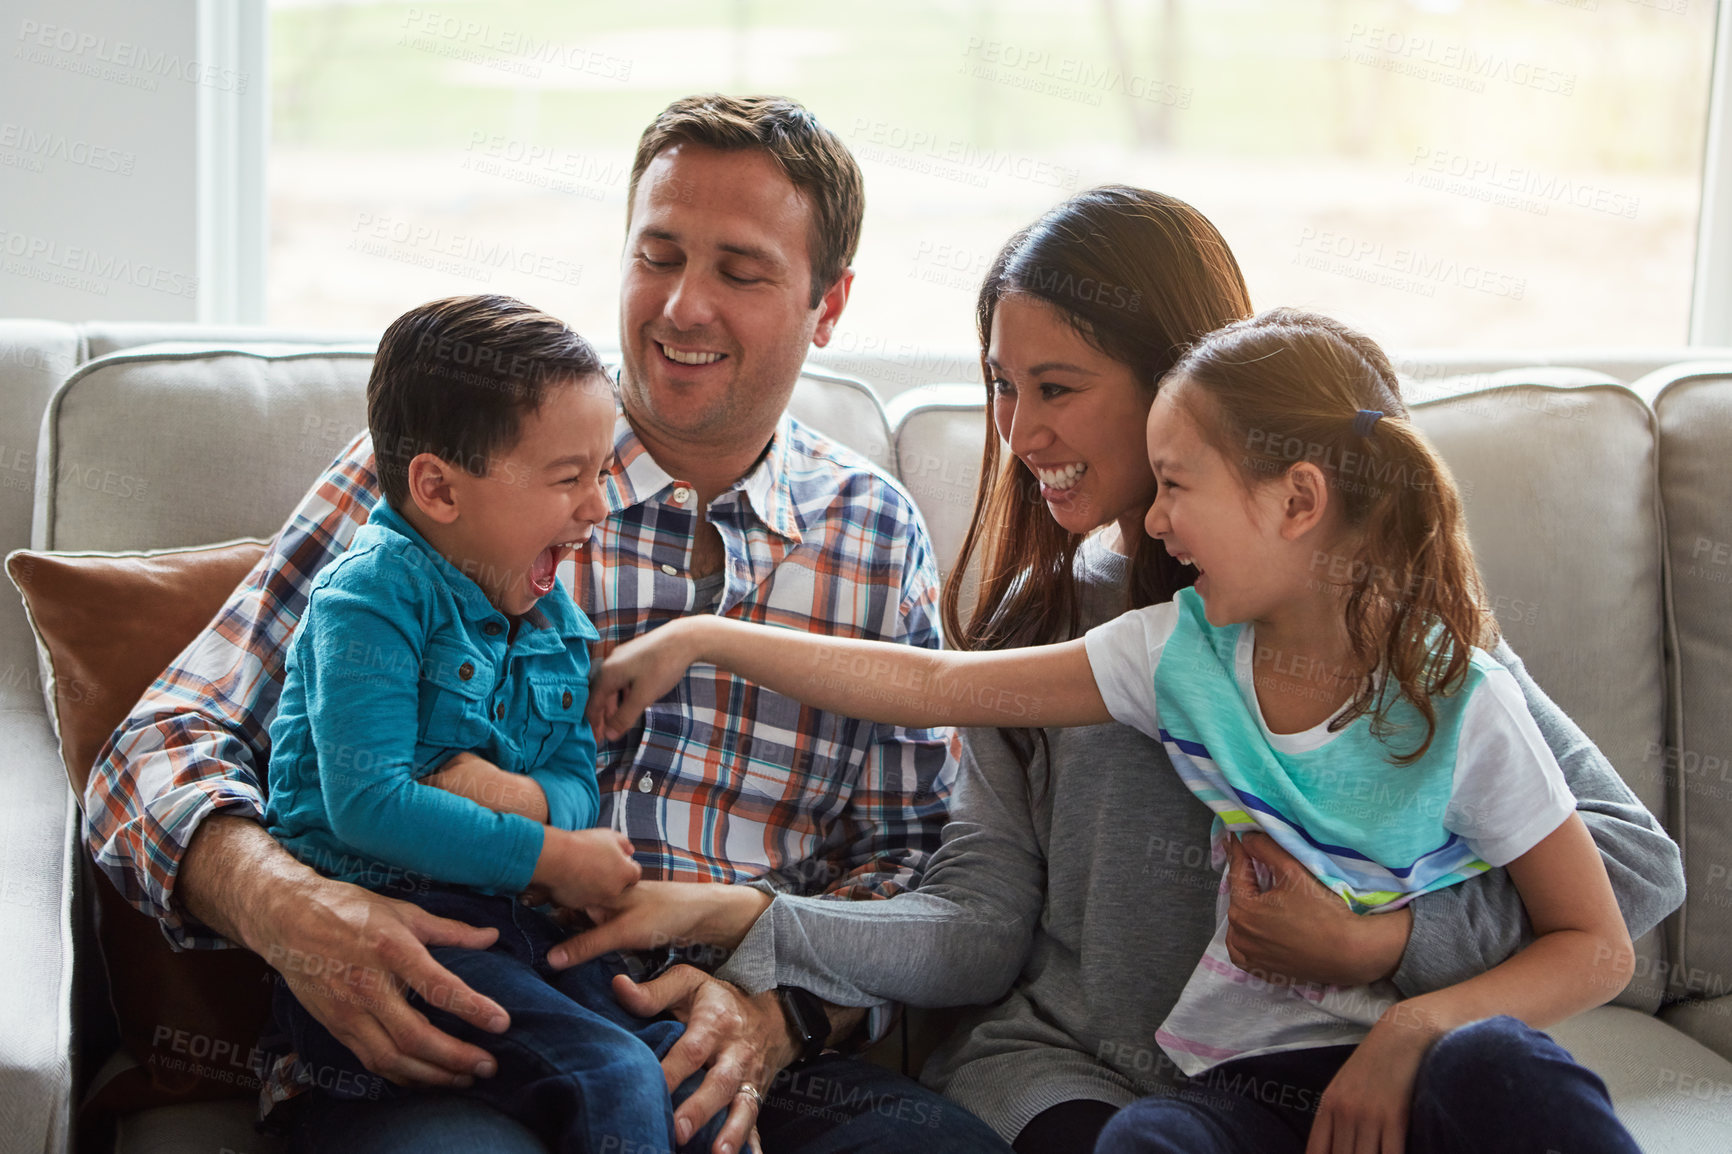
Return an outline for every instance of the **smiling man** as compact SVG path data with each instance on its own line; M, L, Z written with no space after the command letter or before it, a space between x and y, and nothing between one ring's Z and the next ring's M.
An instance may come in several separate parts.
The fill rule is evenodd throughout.
M642 134L632 172L621 298L622 371L606 519L570 561L573 594L610 647L680 615L709 612L815 632L937 647L937 575L928 537L909 498L865 461L784 415L808 347L827 343L847 301L864 202L858 168L840 140L794 101L706 96L676 101ZM322 476L215 622L146 695L100 757L87 797L92 854L120 891L185 944L241 943L269 960L310 955L340 960L327 973L392 975L422 997L356 997L340 979L298 981L306 1007L374 1071L402 1084L460 1088L495 1071L491 1055L440 1030L420 1011L430 1002L483 1029L503 1029L503 1013L432 960L427 944L485 947L492 936L315 873L288 854L260 828L267 729L280 693L280 656L318 571L345 548L380 496L370 440L363 435ZM938 841L957 752L952 732L894 730L807 708L716 670L697 670L645 715L644 725L598 750L602 824L627 834L649 885L740 883L726 892L758 909L778 891L872 900L915 886ZM626 1008L646 1015L669 1009L688 1027L663 1064L670 1086L701 1070L705 1080L675 1115L679 1138L726 1110L716 1154L742 1150L755 1123L768 1154L852 1150L1006 1150L979 1120L910 1081L825 1047L867 1034L861 1012L835 1009L789 987L754 997L683 963L641 985L615 981ZM392 1103L298 1101L297 1146L363 1152L540 1149L526 1130L485 1105L447 1093ZM294 1083L277 1076L266 1089L275 1101L297 1097ZM778 1076L801 1061L801 1078Z

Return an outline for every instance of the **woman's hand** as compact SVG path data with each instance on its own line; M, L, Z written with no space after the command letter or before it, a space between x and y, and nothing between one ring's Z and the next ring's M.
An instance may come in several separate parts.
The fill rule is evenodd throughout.
M643 710L677 686L700 654L696 639L702 620L694 618L674 620L615 648L592 673L587 718L599 741L615 740L635 725Z
M712 945L731 950L736 947L772 899L770 895L748 886L705 882L693 883L647 881L630 888L618 900L586 909L596 927L579 934L549 952L548 961L554 968L565 968L617 950L666 948L698 944Z
M1392 976L1405 953L1413 916L1409 907L1370 916L1355 915L1339 896L1320 883L1301 863L1265 834L1254 833L1228 839L1230 902L1225 943L1233 964L1245 971L1262 977L1339 986L1363 985ZM1268 890L1259 887L1254 865L1259 862L1273 878Z
M1397 1003L1379 1020L1336 1075L1322 1095L1305 1154L1403 1154L1414 1086L1422 1060L1442 1027L1414 1003Z
M442 764L436 772L419 780L418 784L444 790L469 799L486 808L501 813L519 814L544 825L549 821L549 811L543 787L527 775L508 772L475 753L465 752L454 756Z

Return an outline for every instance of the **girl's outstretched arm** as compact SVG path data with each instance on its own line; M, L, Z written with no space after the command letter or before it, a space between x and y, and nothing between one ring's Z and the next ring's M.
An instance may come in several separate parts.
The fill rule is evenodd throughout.
M886 724L915 728L942 726L1044 727L1101 724L1112 720L1096 684L1082 640L1024 649L984 652L935 651L909 645L826 636L699 615L670 622L613 650L591 682L589 718L596 732L611 741L631 729L644 709L677 686L691 664L710 663L766 688L823 710Z

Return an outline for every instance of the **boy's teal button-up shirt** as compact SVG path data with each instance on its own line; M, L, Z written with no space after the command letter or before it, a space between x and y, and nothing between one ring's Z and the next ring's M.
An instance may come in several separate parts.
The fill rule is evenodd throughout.
M545 791L551 825L573 830L594 824L598 810L594 737L584 718L594 626L558 583L521 618L516 631L476 584L442 556L386 502L380 502L345 552L320 572L288 652L284 690L270 732L268 830L293 853L326 875L387 893L424 890L433 880L508 895L527 887L542 847L544 827L525 817L492 812L475 801L417 783L456 753L471 750L509 772L528 773Z

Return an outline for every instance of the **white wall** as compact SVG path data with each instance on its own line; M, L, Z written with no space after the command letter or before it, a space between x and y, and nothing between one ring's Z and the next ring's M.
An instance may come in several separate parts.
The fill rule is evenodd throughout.
M58 319L195 320L253 319L236 314L232 241L207 227L201 244L200 205L233 179L232 148L236 124L261 108L266 76L238 64L231 46L211 43L208 6L188 0L0 0L0 234L0 315ZM213 0L220 6L263 7L254 0ZM202 52L199 13L207 11ZM250 178L255 188L262 177L262 164ZM224 299L212 300L213 280Z

